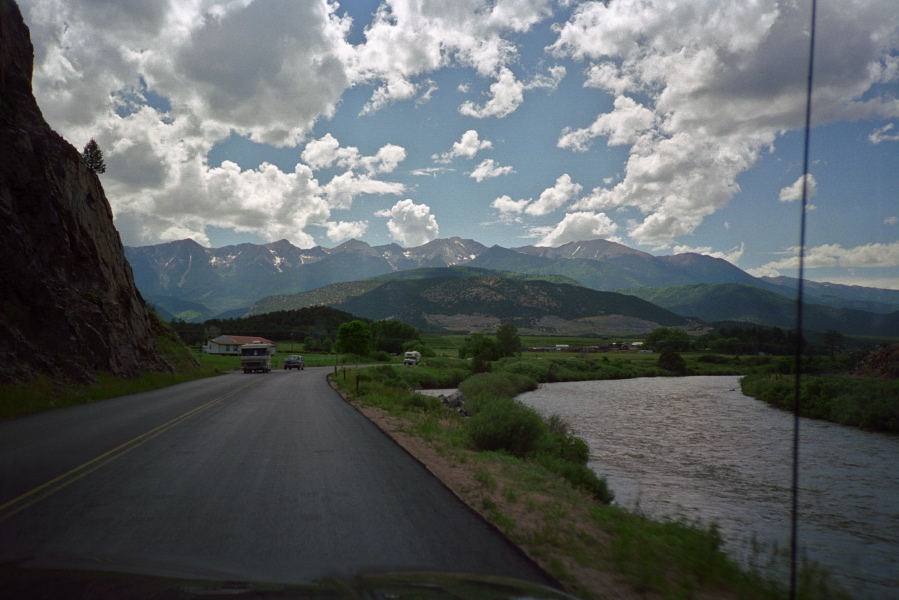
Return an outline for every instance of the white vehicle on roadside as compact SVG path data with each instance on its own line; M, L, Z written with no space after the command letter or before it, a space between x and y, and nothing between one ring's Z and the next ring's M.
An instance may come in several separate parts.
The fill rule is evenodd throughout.
M244 373L258 372L267 373L271 371L271 356L275 351L275 347L271 344L259 342L242 345L240 358L241 364L241 368Z

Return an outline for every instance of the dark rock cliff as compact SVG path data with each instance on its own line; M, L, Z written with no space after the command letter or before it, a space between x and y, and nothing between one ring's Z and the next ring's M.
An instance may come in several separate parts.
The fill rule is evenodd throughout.
M98 370L121 376L136 376L143 370L172 370L156 343L154 328L159 332L159 323L149 314L137 290L100 181L84 164L79 151L48 127L32 94L33 47L19 8L12 0L0 0L0 382L18 381L38 373L79 380L90 380Z
M885 345L863 358L855 367L853 375L859 377L883 379L884 380L899 379L899 344L894 344L890 345Z

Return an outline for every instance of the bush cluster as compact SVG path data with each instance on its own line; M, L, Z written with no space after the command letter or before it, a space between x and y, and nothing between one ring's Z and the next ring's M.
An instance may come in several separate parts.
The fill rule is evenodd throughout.
M596 475L587 465L589 458L589 448L586 442L572 433L570 425L557 415L544 418L535 410L514 399L519 393L536 389L537 385L533 379L520 373L493 372L474 375L461 383L460 388L466 398L466 409L473 415L469 422L468 434L474 448L485 451L504 451L520 458L533 460L548 470L562 477L574 486L588 492L598 501L610 503L614 497L604 480Z
M533 409L512 398L500 397L485 402L471 419L469 427L469 435L473 445L477 450L492 451L504 451L516 456L533 460L548 470L562 477L574 486L587 492L600 502L609 503L615 498L603 478L598 477L587 465L589 458L589 448L585 441L571 433L552 431L547 421Z
M800 412L803 416L822 419L872 430L899 432L899 381L884 381L841 378L828 378L804 376L800 384ZM760 399L785 410L793 410L795 395L795 379L791 376L757 374L743 377L740 382L743 393Z
M583 381L601 379L619 379L663 374L664 372L655 368L638 367L632 361L610 360L606 356L599 359L544 357L546 358L507 358L494 362L492 368L492 373L515 373L525 375L541 383L564 381Z
M484 403L471 420L469 427L469 434L476 449L488 451L496 451L503 450L521 458L533 455L548 433L547 425L536 411L511 398L495 398Z
M696 358L697 361L712 364L727 364L731 363L738 362L738 358L726 356L719 354L704 354Z
M430 366L426 367L408 367L392 365L382 365L360 370L357 376L363 381L380 381L386 384L401 388L430 389L455 388L470 374L468 370L461 368L435 368Z
M536 381L529 376L518 373L478 373L467 378L459 384L459 389L466 398L466 410L471 414L477 414L482 404L497 398L513 398L521 393L534 390L538 385Z
M665 347L662 351L658 361L658 366L663 369L670 371L678 375L685 375L687 372L686 362L680 354L670 347Z

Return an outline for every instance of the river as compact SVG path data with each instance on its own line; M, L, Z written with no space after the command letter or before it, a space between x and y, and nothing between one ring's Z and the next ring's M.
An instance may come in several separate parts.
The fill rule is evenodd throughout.
M548 384L517 398L545 415L562 414L591 448L591 467L607 480L620 505L657 517L672 517L718 524L730 553L746 560L753 536L767 547L789 548L793 416L739 392L739 377L691 377L683 378L652 378ZM800 429L800 505L799 544L807 556L830 569L835 580L858 598L899 598L899 438L803 418Z

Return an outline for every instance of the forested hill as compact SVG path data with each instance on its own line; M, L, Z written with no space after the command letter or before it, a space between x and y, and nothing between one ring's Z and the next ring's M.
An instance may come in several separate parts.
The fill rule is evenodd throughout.
M539 280L518 280L494 276L481 277L434 277L422 279L389 280L357 282L355 286L342 286L328 294L323 289L319 299L332 307L375 320L394 318L426 330L446 330L469 331L493 327L502 322L512 322L521 329L548 332L565 332L598 333L612 328L617 330L648 331L655 327L686 325L688 320L649 302L619 293L595 291L585 287ZM278 297L277 308L290 308L290 297ZM252 313L264 312L267 306L262 302L253 307ZM300 303L310 300L305 293L295 299Z
M695 317L707 322L726 321L736 321L772 327L795 328L796 310L795 301L782 295L745 284L732 283L715 285L702 284L673 286L660 288L641 288L620 290L624 293L638 297L670 310L678 315ZM846 335L864 335L899 336L899 311L888 314L877 314L865 311L806 303L804 307L804 329L819 331L834 330Z
M173 326L185 342L190 345L201 343L220 334L261 336L271 339L304 341L307 337L319 340L335 338L339 325L361 318L345 311L325 306L313 306L295 310L279 311L231 319L212 319L202 324L198 323L174 322Z

